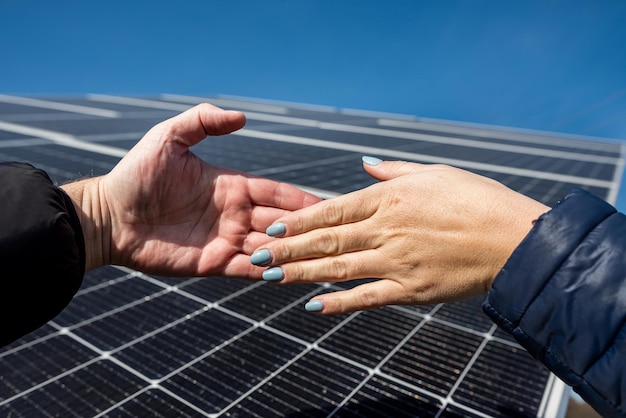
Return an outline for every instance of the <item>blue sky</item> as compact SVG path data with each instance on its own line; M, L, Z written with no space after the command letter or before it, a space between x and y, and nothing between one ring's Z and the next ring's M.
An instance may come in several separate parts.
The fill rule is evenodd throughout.
M3 3L0 15L0 93L39 94L80 94L84 93L139 94L168 93L197 95L228 94L407 114L425 117L475 122L626 140L626 1L486 1L482 0L402 1L281 0L255 1L109 1L105 2L21 0Z

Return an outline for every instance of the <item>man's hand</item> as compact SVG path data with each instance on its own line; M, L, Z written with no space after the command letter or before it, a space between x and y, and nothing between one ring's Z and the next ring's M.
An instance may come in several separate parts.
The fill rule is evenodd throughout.
M249 264L249 255L254 249L269 242L270 238L261 232L275 219L289 212L317 202L318 198L289 185L209 165L190 152L189 148L202 140L208 135L223 135L239 129L245 125L245 116L240 112L226 111L204 103L153 127L108 175L64 185L63 189L70 195L80 216L86 242L87 258L86 270L109 264L124 265L144 272L174 276L195 276L218 275L249 278L260 278L262 269Z

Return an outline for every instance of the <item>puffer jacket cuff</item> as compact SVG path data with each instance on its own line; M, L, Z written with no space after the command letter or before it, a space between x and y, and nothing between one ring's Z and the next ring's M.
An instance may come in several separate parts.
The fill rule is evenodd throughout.
M626 400L626 308L626 217L602 200L583 190L575 189L554 208L542 216L525 239L513 253L495 280L483 307L486 314L499 326L513 335L526 350L579 393L599 412L606 417L626 417L623 405Z

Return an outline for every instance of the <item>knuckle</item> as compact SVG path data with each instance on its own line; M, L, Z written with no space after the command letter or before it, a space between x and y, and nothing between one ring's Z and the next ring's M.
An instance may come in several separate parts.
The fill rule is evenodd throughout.
M351 311L349 307L342 298L328 298L324 303L326 310L332 313L339 314L343 314L347 313Z
M172 135L175 130L174 124L168 120L160 123L152 127L145 136L147 137L166 138Z
M377 307L380 305L378 293L367 287L361 286L355 288L357 292L356 298L360 306L366 309Z
M303 218L300 216L293 216L295 217L291 219L289 223L291 231L289 232L296 233L300 233L304 231L305 231L305 224Z
M176 117L169 119L162 122L155 126L160 133L165 136L173 135L177 133L178 129L176 128L180 125L178 122Z
M284 274L286 279L290 282L300 282L304 280L305 274L303 267L299 264L291 264L291 265L283 267Z
M271 249L270 250L272 259L272 263L277 264L290 261L292 260L292 253L290 248L285 241L275 241Z
M171 141L176 140L180 137L178 128L176 124L170 123L165 123L166 122L156 127L155 131L156 135L155 136L161 144Z
M196 110L200 112L206 112L213 111L214 109L214 107L208 103L206 102L202 102L204 103L201 103L196 106Z
M325 225L334 225L340 223L343 217L343 211L340 205L328 200L328 204L325 205L322 210L322 218Z
M338 258L332 260L330 264L330 273L332 277L339 280L344 281L349 279L349 271L347 263L343 260Z
M338 235L333 231L326 231L319 235L319 236L315 242L316 249L318 253L325 255L330 255L337 254L339 250Z

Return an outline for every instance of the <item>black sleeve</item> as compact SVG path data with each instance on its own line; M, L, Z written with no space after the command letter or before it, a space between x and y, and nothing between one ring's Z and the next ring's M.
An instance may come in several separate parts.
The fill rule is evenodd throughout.
M0 163L0 347L5 345L34 330L53 318L65 308L81 285L85 267L85 245L79 218L69 197L59 188L54 185L45 172L23 163Z

